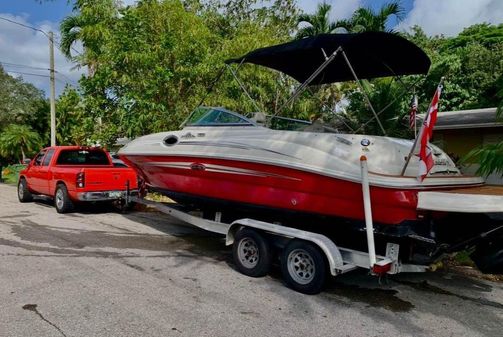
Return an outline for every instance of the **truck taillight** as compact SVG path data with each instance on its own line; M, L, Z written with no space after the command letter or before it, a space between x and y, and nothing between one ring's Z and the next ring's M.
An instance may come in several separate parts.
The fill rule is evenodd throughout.
M84 172L80 172L77 174L76 181L76 185L78 188L82 188L85 187L85 174Z

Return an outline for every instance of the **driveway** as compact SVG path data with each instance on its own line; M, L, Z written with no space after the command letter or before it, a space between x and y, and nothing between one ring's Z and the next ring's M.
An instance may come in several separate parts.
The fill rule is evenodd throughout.
M233 267L231 253L220 237L186 226L167 216L156 212L136 212L125 215L104 208L96 210L86 208L67 215L59 215L47 200L21 204L17 200L15 187L0 184L0 336L244 336L501 336L503 332L503 284L470 278L459 274L440 272L424 274L405 274L381 280L358 271L341 276L331 281L326 292L313 296L300 294L284 287L277 266L269 277L254 279L239 274Z

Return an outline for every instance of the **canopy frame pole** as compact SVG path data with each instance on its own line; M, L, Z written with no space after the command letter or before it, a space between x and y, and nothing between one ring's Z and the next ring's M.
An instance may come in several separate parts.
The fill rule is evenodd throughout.
M375 110L366 92L363 87L352 66L344 50L342 50L342 54L355 80L363 94L369 107L374 115L374 117L377 121L379 125L380 128L385 136L387 136L387 134Z
M334 112L333 115L338 119L353 133L355 133L355 131L351 126L346 123L343 117L338 114L336 113L338 112L332 111ZM327 107L327 104L317 97L316 96L309 88L307 88L307 92L309 92L313 98L314 98L325 107Z
M248 98L252 103L258 112L262 111L261 110L258 105L255 99L253 99L242 82L238 77L237 74L228 63L226 66L234 78L241 88ZM239 68L241 65L245 59L243 59L239 65Z
M380 115L399 99L403 96L413 87L414 91L416 86L419 81L419 79L417 79L413 84L408 87L407 88L404 84L404 87L406 91L404 91L400 94L377 113L378 117ZM366 122L357 129L354 133L356 133L360 131L361 130L375 119L375 117L372 117Z
M278 111L279 112L283 110L297 98L314 79L333 61L339 52L343 51L340 46L328 57L325 56L325 60L316 70L310 77L299 86L296 89L289 99L283 105ZM325 52L322 48L322 51L325 55ZM276 113L273 117L275 117Z

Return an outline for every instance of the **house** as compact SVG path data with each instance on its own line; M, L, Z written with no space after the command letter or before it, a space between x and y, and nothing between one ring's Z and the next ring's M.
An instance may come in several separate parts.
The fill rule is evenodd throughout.
M462 158L473 149L485 145L497 143L503 141L503 120L497 118L496 113L497 108L486 108L479 109L456 111L439 112L437 122L435 126L432 142L441 148L450 155L453 160L457 161ZM464 164L461 169L466 174L474 174L480 165L473 163L471 164ZM491 184L503 184L503 177L493 174L487 178L487 182Z

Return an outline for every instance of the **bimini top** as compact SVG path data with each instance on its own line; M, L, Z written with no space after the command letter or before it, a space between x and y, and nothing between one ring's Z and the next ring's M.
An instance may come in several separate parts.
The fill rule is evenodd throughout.
M347 56L358 77L364 79L392 76L419 74L426 74L430 66L430 60L423 50L411 42L395 34L380 32L366 32L357 34L322 34L286 43L254 50L243 56L238 58L227 60L226 63L238 63L245 62L265 66L282 72L301 82L307 80L325 60L325 55L330 56L337 48L341 47ZM355 80L343 57L342 53L338 53L334 60L311 82L312 85Z

